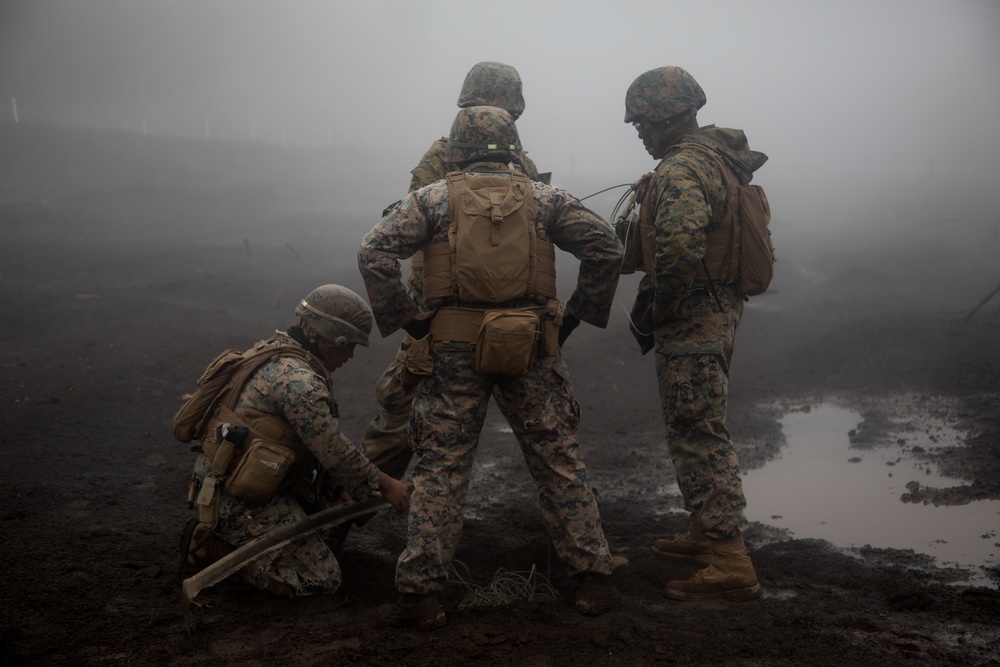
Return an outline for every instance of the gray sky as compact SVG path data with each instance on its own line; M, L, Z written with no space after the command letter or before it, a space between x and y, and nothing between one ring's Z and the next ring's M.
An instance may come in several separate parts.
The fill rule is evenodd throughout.
M527 108L518 124L523 142L542 171L554 171L554 182L582 196L604 186L630 181L656 166L623 118L623 94L632 80L646 69L669 64L685 67L701 83L709 99L698 120L746 130L752 147L771 156L756 178L782 206L780 213L824 223L841 215L844 199L860 207L877 207L926 188L1000 190L1000 3L995 0L672 1L510 0L503 2L372 0L359 1L259 0L0 0L0 120L11 120L13 97L22 121L141 129L164 134L199 135L208 117L213 137L268 141L358 148L385 162L404 192L410 170L433 139L448 132L464 73L478 60L499 60L515 66L522 76Z

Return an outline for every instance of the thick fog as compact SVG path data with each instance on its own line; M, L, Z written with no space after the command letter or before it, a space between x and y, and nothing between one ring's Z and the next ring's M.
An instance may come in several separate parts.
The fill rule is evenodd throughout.
M448 132L463 77L474 62L497 59L517 67L522 77L527 108L518 123L522 141L542 171L553 171L554 182L581 197L603 187L631 181L654 166L631 127L623 122L623 98L628 85L640 72L662 65L682 65L698 79L709 97L699 122L745 129L752 147L771 156L756 178L767 187L780 219L795 219L797 228L838 225L870 215L938 215L926 202L995 195L1000 185L1000 4L993 0L901 0L649 2L592 0L487 2L190 0L0 0L0 120L29 122L128 129L135 132L342 149L383 164L390 191L405 192L409 171L432 140Z

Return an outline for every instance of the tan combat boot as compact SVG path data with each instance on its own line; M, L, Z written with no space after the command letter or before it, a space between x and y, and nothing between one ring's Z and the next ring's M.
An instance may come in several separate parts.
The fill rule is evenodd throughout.
M378 624L384 627L411 628L425 632L434 630L446 625L446 616L444 610L436 593L416 594L409 594L403 593L395 603L381 606L377 613Z
M579 575L579 583L575 599L575 608L579 613L590 616L597 616L617 607L621 601L620 593L610 582L610 576L590 572Z
M689 531L685 534L673 539L657 539L652 546L652 551L657 557L687 560L703 565L707 565L711 562L712 554L711 540L703 534L697 522L692 518Z
M725 540L710 540L712 559L709 565L696 573L690 579L669 581L666 586L665 593L668 598L676 600L703 600L718 599L730 601L747 601L757 599L762 593L752 563L746 552L742 536Z

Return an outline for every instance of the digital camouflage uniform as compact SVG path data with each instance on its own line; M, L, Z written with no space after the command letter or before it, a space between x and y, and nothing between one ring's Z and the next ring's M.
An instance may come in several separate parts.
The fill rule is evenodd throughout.
M377 466L391 476L398 478L404 474L412 457L408 433L409 413L414 395L414 385L404 381L403 362L411 341L406 336L397 355L376 383L376 398L382 409L369 424L361 442L361 449ZM460 108L483 105L498 105L517 117L525 109L519 76L512 66L494 62L482 62L476 64L467 75L458 102ZM445 178L446 174L457 169L448 158L448 137L442 137L434 142L411 172L412 176L409 193ZM422 306L423 286L423 270L417 261L412 262L407 284L411 295ZM549 183L551 174L540 175L534 163L524 150L520 151L521 169L530 180Z
M461 531L473 459L491 394L510 425L538 487L541 510L556 552L570 573L611 574L612 560L576 437L579 411L561 353L550 357L539 351L525 376L486 376L475 371L473 347L468 343L432 344L433 373L420 381L410 418L410 436L418 457L414 470L407 546L397 565L397 589L402 593L428 593L442 591ZM449 193L447 181L439 181L407 195L388 210L378 225L364 237L359 252L359 263L379 329L385 337L410 322L422 309L402 284L399 260L409 257L433 240L446 240L449 227ZM555 245L581 259L578 284L566 307L582 320L600 327L606 327L622 257L622 248L611 227L563 190L534 182L537 225ZM509 174L503 164L485 162L466 165L466 173ZM538 306L533 301L503 303L505 307Z
M724 539L741 535L747 524L743 511L746 505L737 459L726 424L729 371L736 331L742 316L744 300L735 284L714 285L714 296L707 283L695 281L695 274L706 251L706 229L719 222L727 200L720 169L711 157L691 148L668 153L655 170L642 206L655 211L655 271L644 278L639 290L653 288L655 361L670 456L677 471L678 482L686 507L707 537ZM768 158L750 149L742 131L707 126L682 136L679 142L703 143L722 156L744 184Z
M235 412L254 410L280 417L287 421L324 468L358 500L378 485L379 471L340 430L338 409L327 379L318 374L305 360L291 356L280 356L266 362L253 373L241 392L235 407ZM242 570L239 575L247 583L282 596L297 596L336 591L343 579L339 565L327 543L318 534L303 538L285 547L259 558ZM294 522L308 515L297 497L290 493L282 493L266 506L252 506L235 499L222 488L220 493L217 535L234 548L278 526ZM196 458L194 470L200 482L211 473L212 461L203 453ZM282 344L297 344L288 334L279 331L270 341ZM310 509L310 514L332 503L320 497Z

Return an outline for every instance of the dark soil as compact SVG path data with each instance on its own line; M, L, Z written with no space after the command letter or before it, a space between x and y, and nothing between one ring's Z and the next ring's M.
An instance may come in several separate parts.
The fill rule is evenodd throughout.
M527 471L497 411L492 409L482 438L466 527L457 557L466 582L485 587L499 570L545 576L561 598L496 608L458 608L466 589L455 583L446 627L428 635L377 628L376 606L394 600L394 563L402 545L402 519L383 514L352 531L341 556L346 582L336 595L287 601L225 583L201 594L192 629L186 629L175 574L180 530L191 513L183 499L194 454L171 437L170 418L209 360L226 347L242 348L289 324L295 300L319 284L337 282L362 290L354 255L360 236L398 192L359 193L365 171L346 169L334 154L0 124L0 454L2 603L0 607L0 663L55 665L261 665L280 664L519 665L1000 665L1000 593L995 586L970 586L923 555L871 546L847 551L754 522L745 536L766 594L753 603L674 603L662 596L665 581L692 573L692 567L653 559L651 540L685 529L679 497L662 491L674 477L664 444L651 357L640 356L617 308L609 330L580 327L565 350L584 415L580 434L610 540L632 563L615 574L623 607L595 619L574 612L571 583L552 558ZM785 442L777 420L789 407L836 401L863 414L868 447L890 438L897 396L909 395L967 435L964 444L925 458L956 481L950 489L920 489L931 500L954 503L1000 498L1000 298L962 319L1000 278L980 270L999 255L994 227L964 255L936 242L955 231L926 228L907 245L878 234L837 243L783 229L779 217L775 225L781 260L775 291L752 301L739 334L731 383L730 426L745 469L760 467L779 455ZM398 334L362 350L333 377L346 433L357 439L376 410L372 385L399 345ZM635 280L624 278L619 297L628 305Z

